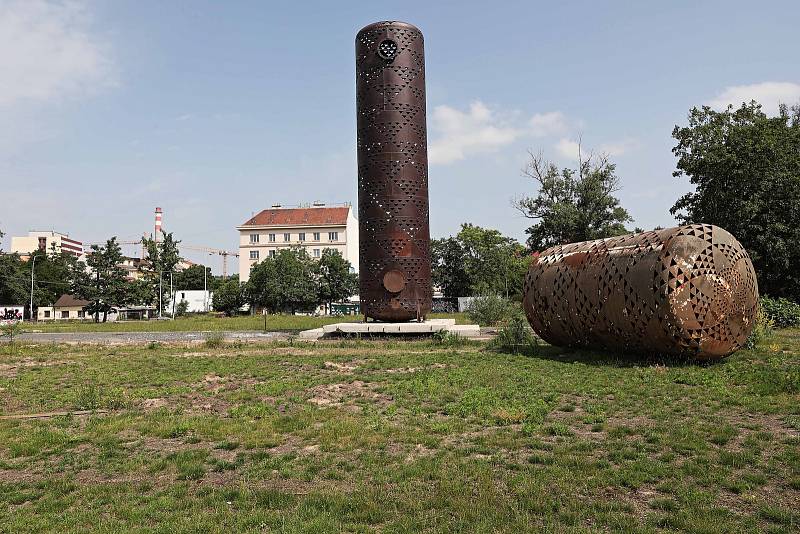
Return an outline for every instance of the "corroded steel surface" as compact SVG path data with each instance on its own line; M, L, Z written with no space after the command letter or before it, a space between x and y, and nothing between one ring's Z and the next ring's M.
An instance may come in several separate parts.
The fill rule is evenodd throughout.
M423 35L415 26L400 22L379 22L366 27L357 33L356 45L357 134L360 268L360 297L362 310L367 317L385 321L401 321L424 317L430 312L432 300L428 201L428 183Z
M758 291L756 277L750 258L737 240L723 228L702 224L673 228L553 247L543 252L530 268L525 281L524 307L530 324L545 341L558 346L577 346L687 356L704 359L724 357L743 346L752 329L758 307Z

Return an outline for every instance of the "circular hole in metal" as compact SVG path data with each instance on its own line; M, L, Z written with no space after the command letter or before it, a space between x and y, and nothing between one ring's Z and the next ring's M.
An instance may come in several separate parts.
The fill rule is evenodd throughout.
M390 39L386 39L379 44L378 49L378 54L382 59L391 61L395 58L398 52L398 47L396 42Z
M386 272L383 277L383 284L387 291L391 293L400 293L404 288L406 284L406 278L404 273L397 269L393 269Z

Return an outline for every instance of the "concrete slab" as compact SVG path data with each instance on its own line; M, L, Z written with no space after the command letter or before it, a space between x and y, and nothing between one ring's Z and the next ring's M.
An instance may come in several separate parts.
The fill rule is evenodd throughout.
M338 334L403 335L412 335L431 334L441 331L446 331L465 337L480 337L480 329L478 325L455 325L455 319L432 319L420 323L416 322L393 323L371 322L354 322L330 324L317 329L301 332L299 336L302 339L317 339L323 336L330 336Z

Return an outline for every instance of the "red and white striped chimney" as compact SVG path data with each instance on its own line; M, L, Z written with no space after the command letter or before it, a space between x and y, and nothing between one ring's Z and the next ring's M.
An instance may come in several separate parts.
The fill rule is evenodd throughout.
M157 243L159 240L159 236L162 232L162 209L159 207L155 207L155 234L154 238Z

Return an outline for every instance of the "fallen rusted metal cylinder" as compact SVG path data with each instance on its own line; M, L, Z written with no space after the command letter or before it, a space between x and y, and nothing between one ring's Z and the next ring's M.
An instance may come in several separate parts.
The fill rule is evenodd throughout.
M361 308L366 317L383 321L404 321L423 318L430 312L432 304L425 91L424 45L422 33L415 26L401 22L380 22L369 25L358 32L356 39L356 72L360 293Z
M552 345L594 348L650 354L664 354L706 359L722 358L741 348L752 331L758 308L758 290L755 272L748 254L737 240L722 228L705 224L684 226L553 247L543 252L530 267L524 286L524 307L529 322L538 335Z

